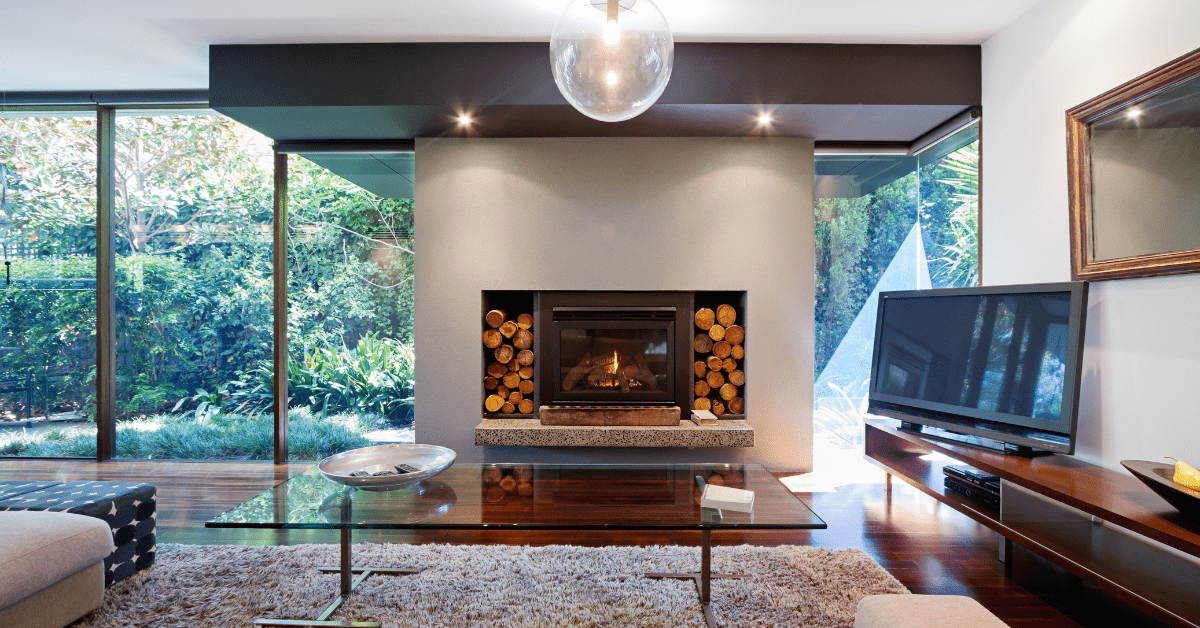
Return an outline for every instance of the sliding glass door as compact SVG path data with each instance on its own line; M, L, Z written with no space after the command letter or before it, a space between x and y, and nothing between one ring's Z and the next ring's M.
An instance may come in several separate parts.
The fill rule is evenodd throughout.
M95 456L96 274L95 241L96 167L96 115L92 112L40 112L36 114L0 113L0 236L4 265L0 279L0 456Z
M411 198L386 198L361 187L300 156L292 154L288 161L288 242L289 458L297 460L314 460L356 447L413 440L412 248L413 206Z
M115 123L115 375L116 457L191 459L272 459L273 425L270 410L272 331L272 153L269 139L213 111L118 111Z

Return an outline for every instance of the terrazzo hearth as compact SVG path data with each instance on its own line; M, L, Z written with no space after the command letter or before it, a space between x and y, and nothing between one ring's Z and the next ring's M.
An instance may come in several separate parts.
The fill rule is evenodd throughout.
M475 444L482 446L581 447L754 447L754 429L744 420L720 420L717 425L697 425L689 421L681 421L679 426L578 426L542 425L536 417L515 419L484 419L475 429Z

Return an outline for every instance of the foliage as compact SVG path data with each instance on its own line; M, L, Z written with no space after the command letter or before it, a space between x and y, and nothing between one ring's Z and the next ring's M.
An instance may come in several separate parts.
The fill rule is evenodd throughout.
M939 183L949 187L951 191L948 205L952 208L946 219L945 226L949 242L938 244L942 254L929 260L932 271L932 280L947 286L964 286L976 284L978 269L978 231L979 187L978 143L971 143L943 158L937 165L934 175Z
M815 319L816 329L816 374L820 373L834 352L917 219L917 174L913 172L867 195L857 198L823 198L816 201L817 270Z
M5 257L20 252L33 252L43 255L93 254L95 250L96 141L95 132L95 115L0 118L0 234L3 240Z
M414 355L411 347L397 341L369 334L361 338L355 348L348 348L343 345L315 347L302 353L302 358L289 360L289 408L304 408L319 416L334 413L348 412L363 416L380 415L393 425L410 425L413 419ZM268 411L273 407L272 385L273 365L266 360L227 387L227 407L236 412L249 410Z
M198 420L186 415L171 416L163 415L118 423L116 458L270 460L273 456L273 418L268 414L231 415L217 414L205 420ZM368 441L360 435L364 427L357 416L341 415L320 419L303 410L289 412L289 452L294 460L317 460L342 451L369 445ZM52 431L46 434L15 438L0 445L0 456L77 456L92 457L96 455L96 437L95 428L70 431Z
M977 231L978 197L978 143L974 142L929 164L918 163L912 172L858 198L817 198L815 205L816 278L815 331L816 376L822 372L912 227L919 222L934 287L964 286L974 284L978 266Z

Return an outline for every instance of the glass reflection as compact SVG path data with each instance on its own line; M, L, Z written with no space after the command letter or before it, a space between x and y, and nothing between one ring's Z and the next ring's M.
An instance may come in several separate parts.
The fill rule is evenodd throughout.
M1089 165L1092 196L1091 234L1092 260L1107 260L1178 251L1200 250L1200 171L1200 79L1192 79L1119 109L1093 122L1089 127L1091 150Z

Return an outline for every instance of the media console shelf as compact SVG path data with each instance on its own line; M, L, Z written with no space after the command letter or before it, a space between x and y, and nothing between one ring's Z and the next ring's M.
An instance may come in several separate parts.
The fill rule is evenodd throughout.
M1057 454L1030 458L1010 456L925 438L899 429L899 420L868 419L865 429L865 455L870 462L1002 535L1002 560L1013 542L1040 555L1113 596L1170 625L1200 628L1200 597L1195 586L1200 580L1200 522L1189 522L1180 513L1130 475ZM944 491L942 467L948 464L965 464L1001 477L1001 513ZM957 462L938 461L928 454L937 452Z

